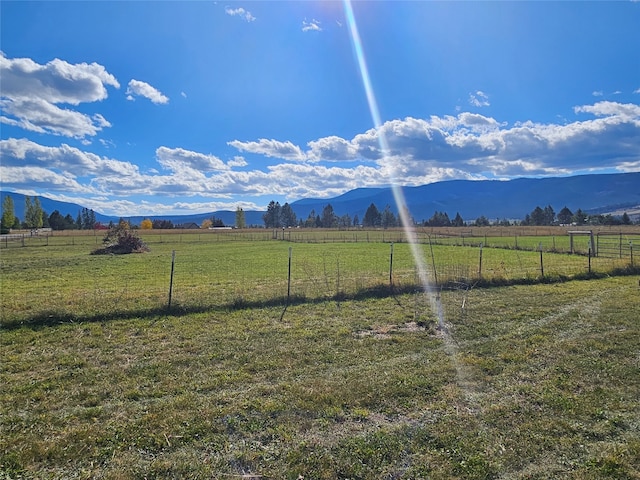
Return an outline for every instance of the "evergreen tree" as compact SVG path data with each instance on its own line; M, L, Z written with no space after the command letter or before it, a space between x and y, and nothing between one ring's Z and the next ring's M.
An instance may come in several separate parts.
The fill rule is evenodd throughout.
M555 213L551 205L546 206L543 211L544 213L544 224L542 225L553 225L555 221Z
M530 217L531 225L536 226L541 226L545 224L545 213L543 209L539 206L536 206L534 210L531 212Z
M326 228L333 228L337 226L337 218L334 212L334 210L331 204L327 204L323 209L322 214L320 221L320 226Z
M386 205L381 215L381 224L383 228L392 228L397 226L397 221L395 216L391 210L389 205Z
M477 218L475 222L475 226L490 226L490 223L488 219L484 216L481 216Z
M582 225L586 224L588 217L581 209L578 209L574 215L572 220L578 225Z
M70 214L68 214L64 217L65 223L65 229L75 229L77 228L77 224L75 222L73 218Z
M563 225L567 225L573 222L572 221L573 214L569 208L565 206L564 206L558 214L557 217L559 223Z
M452 223L452 226L456 227L460 227L464 226L464 221L459 213L457 212L455 217Z
M272 200L269 204L266 212L263 216L263 220L266 228L281 228L281 207L279 203Z
M90 222L88 210L86 207L82 209L81 225L83 226L81 228L85 230L89 228L89 224Z
M441 212L436 211L432 217L427 221L427 225L433 227L450 226L451 222L449 218L447 213Z
M626 212L624 212L621 218L621 223L625 225L631 225L631 220L629 216Z
M304 226L308 228L312 228L315 227L316 221L316 214L314 209L312 209L308 216L307 220L305 221Z
M361 224L365 227L376 227L381 225L381 215L378 209L373 202L366 211Z
M65 230L67 226L65 220L58 210L54 210L49 217L49 225L52 230Z
M338 226L341 228L347 228L351 227L351 218L348 214L344 214L338 218Z
M291 206L287 202L282 206L281 213L281 220L282 226L286 228L293 227L297 224L297 220L296 215Z

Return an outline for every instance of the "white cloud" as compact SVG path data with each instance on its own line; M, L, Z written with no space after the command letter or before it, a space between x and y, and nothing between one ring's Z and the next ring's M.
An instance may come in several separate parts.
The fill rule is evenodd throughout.
M474 93L469 93L469 102L472 106L479 107L483 107L490 106L489 97L483 92L479 90Z
M111 140L103 139L99 139L100 144L105 148L115 148L116 146L116 144Z
M640 119L640 106L633 104L621 104L616 102L602 101L593 105L577 106L573 108L576 113L590 113L596 116L602 117L603 116L615 116L627 119Z
M248 11L241 7L237 8L226 7L224 12L228 15L233 16L238 16L245 19L248 22L252 22L256 20L256 18Z
M77 111L59 107L58 104L78 105L84 103L104 100L108 95L106 86L120 87L118 81L103 66L96 63L88 63L71 64L57 58L43 65L39 64L28 58L9 59L0 51L0 76L2 80L2 97L0 107L6 115L2 117L2 122L31 131L78 138L95 135L103 128L111 126L109 122L99 114L89 115Z
M59 59L55 59L42 66L28 58L7 58L4 53L0 51L0 72L2 76L2 95L13 99L18 98L38 98L51 103L64 103L75 105L86 102L93 102L103 100L108 96L105 84L119 89L119 84L115 77L107 72L103 66L96 63L88 63L71 64Z
M322 160L329 161L351 161L357 159L357 148L351 142L336 136L331 136L312 141L308 143L310 150L307 155L307 158L312 161L318 161Z
M593 91L592 94L595 97L602 97L604 94L602 90L598 90L600 91Z
M272 157L290 160L296 160L301 161L307 158L300 148L289 141L284 142L275 140L261 139L256 142L244 142L236 140L227 143L229 145L234 147L239 150L251 153L264 155L268 157Z
M309 22L308 23L305 19L302 23L302 30L303 32L314 31L322 31L322 29L320 25L320 21L314 19Z
M156 104L165 104L169 102L169 98L164 95L158 90L149 84L145 82L133 79L130 81L126 92L128 100L134 100L134 96L141 96L146 98Z
M162 146L156 150L156 156L159 163L165 168L173 171L194 170L202 172L229 170L230 167L226 165L222 160L212 155L207 155L179 148L170 148Z
M636 94L640 94L640 88L637 89L632 93Z
M84 194L95 193L91 187L81 183L76 179L65 174L56 172L48 168L32 166L28 167L15 167L7 166L2 164L0 170L4 187L14 188L18 190L22 187L27 187L35 192L49 191L54 190Z
M235 156L233 159L228 161L227 164L230 167L244 167L248 165L248 163L243 157L239 156Z
M72 110L61 108L42 99L36 98L30 99L18 98L13 100L9 99L0 100L0 107L9 117L3 116L0 120L4 123L22 128L29 131L59 135L76 138L82 138L86 136L93 136L104 127L109 127L110 123L101 116L96 114L93 118L88 115Z
M100 176L105 175L127 176L137 174L138 167L130 163L107 158L63 144L58 147L43 146L27 139L19 139L11 138L6 140L0 140L0 153L3 160L1 165L9 167L42 167L65 175L71 178Z
M510 127L490 117L464 112L456 116L432 117L428 119L409 118L388 121L378 129L371 129L348 139L332 136L308 142L309 150L305 152L290 142L261 139L257 142L228 142L240 150L275 158L316 163L342 161L373 162L375 167L402 179L402 183L411 184L430 177L432 172L440 172L439 175L470 176L488 175L503 176L563 174L582 169L614 168L638 161L640 149L640 105L600 102L595 104L576 107L574 112L594 115L598 118L559 125L555 124L519 123ZM380 137L384 133L389 149L386 159L380 149Z

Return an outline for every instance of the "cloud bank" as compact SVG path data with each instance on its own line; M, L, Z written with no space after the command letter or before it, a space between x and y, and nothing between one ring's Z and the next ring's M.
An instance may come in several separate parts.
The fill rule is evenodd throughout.
M1 173L5 187L19 190L41 184L55 194L80 195L91 194L98 198L124 199L133 194L149 196L208 198L231 207L235 196L262 198L284 196L291 200L307 197L325 198L335 196L355 188L383 186L395 181L403 185L420 185L448 179L479 179L572 174L577 171L598 171L611 168L621 171L638 171L640 167L640 105L604 101L573 107L578 120L566 124L543 124L529 121L508 125L488 116L467 112L452 116L432 116L424 119L410 117L388 121L379 128L362 132L349 139L333 136L311 140L303 147L286 140L260 139L253 141L230 140L228 145L249 156L234 156L226 161L218 156L177 147L158 146L155 153L158 170L143 172L132 162L104 157L63 144L57 147L47 147L30 140L12 138L0 141ZM385 134L390 149L385 156L380 148L380 137ZM104 211L114 214L132 214L132 211L115 211L117 203L113 203ZM203 204L196 201L193 208Z

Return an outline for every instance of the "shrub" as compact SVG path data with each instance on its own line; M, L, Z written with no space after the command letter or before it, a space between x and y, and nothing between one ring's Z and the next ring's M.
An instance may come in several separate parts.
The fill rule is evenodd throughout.
M144 241L138 237L137 233L131 229L129 223L125 221L121 221L116 225L112 226L108 231L103 241L103 247L97 249L92 252L94 254L118 254L141 253L150 250Z

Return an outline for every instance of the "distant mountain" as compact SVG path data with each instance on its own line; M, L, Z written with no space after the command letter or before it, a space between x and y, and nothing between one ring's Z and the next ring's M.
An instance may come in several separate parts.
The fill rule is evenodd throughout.
M557 214L564 206L575 212L578 208L590 213L607 213L627 207L637 209L640 205L640 173L600 174L536 179L523 178L506 181L480 181L458 180L438 182L421 186L402 188L405 198L415 221L428 220L436 211L447 213L451 219L458 213L467 221L472 221L483 215L490 219L522 219L538 205L543 208L550 204ZM357 215L361 219L372 202L381 212L388 204L393 212L397 213L392 188L355 189L332 199L307 199L294 202L290 204L298 217L306 218L312 209L319 215L329 202L337 215Z
M407 203L415 221L429 220L436 211L447 213L451 219L458 213L467 221L472 221L481 216L491 219L522 219L538 205L543 208L550 204L557 213L565 206L574 212L578 209L591 213L631 212L640 210L640 172L615 174L599 174L536 179L523 178L506 181L477 181L459 180L439 182L416 187L406 187L402 189ZM312 210L319 216L326 205L331 204L336 215L357 215L361 221L368 207L372 202L381 212L387 204L396 215L397 209L391 188L359 188L333 198L321 199L301 199L290 204L299 219L306 219ZM190 223L201 224L204 220L213 216L220 219L227 225L235 224L235 211L217 211L191 215L135 216L126 218L136 225L146 218L169 220L175 225ZM49 215L56 209L65 217L68 213L75 219L83 207L79 205L52 200L45 197L39 197L43 210ZM0 191L3 202L5 196L10 195L14 202L16 216L24 220L24 195ZM244 211L247 225L263 225L263 211ZM116 216L108 216L96 212L96 219L104 224L120 219Z

